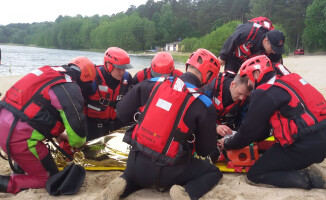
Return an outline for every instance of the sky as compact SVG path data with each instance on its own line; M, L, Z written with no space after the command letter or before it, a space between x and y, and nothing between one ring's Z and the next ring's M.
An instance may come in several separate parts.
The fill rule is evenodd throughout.
M147 2L147 0L89 0L85 1L79 0L53 0L49 1L45 0L1 0L0 5L0 25L7 25L11 23L24 23L43 22L47 21L54 22L56 18L60 15L65 16L75 16L78 14L82 15L83 17L88 16L92 16L98 14L99 16L106 15L110 15L115 14L121 12L125 12L132 5L138 6Z

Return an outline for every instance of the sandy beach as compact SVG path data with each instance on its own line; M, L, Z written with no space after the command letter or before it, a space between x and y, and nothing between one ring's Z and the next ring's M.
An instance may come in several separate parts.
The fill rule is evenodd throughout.
M203 197L203 199L239 200L321 200L326 199L326 189L313 189L308 191L300 189L291 189L271 188L254 186L247 183L245 179L245 174L225 173L221 182L212 190ZM80 190L76 195L70 196L64 196L54 197L49 195L45 189L31 189L23 191L15 195L10 194L0 193L0 199L15 199L19 200L40 199L71 199L78 200L83 199L87 200L96 199L101 199L97 197L115 177L119 176L123 172L117 171L87 171L85 182ZM284 59L284 64L290 71L298 73L308 82L317 88L326 97L326 56L316 55L306 55L304 56L290 56ZM163 193L157 192L155 188L150 188L138 191L128 197L127 200L144 199L149 200L153 199L160 200L167 200L171 199L168 192ZM0 76L0 92L4 95L8 88L18 80L22 76ZM11 172L8 162L0 158L0 174L8 174ZM326 160L320 164L326 172ZM135 71L131 71L131 75L135 73Z

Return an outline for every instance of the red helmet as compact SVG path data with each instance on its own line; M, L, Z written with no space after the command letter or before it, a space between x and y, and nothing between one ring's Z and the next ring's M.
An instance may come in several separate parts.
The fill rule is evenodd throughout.
M108 72L112 72L114 66L115 67L119 69L129 69L133 67L130 64L130 59L128 54L127 53L127 52L120 48L116 47L111 47L107 49L104 55L104 64L105 68Z
M81 72L80 79L80 80L84 82L93 81L95 80L96 72L95 66L87 57L83 57L79 56L81 57L77 57L71 60L68 64L69 67ZM75 66L77 67L74 67Z
M273 71L272 63L271 62L269 58L265 55L261 55L249 59L242 64L240 68L240 76L244 76L247 75L251 81L252 80L254 83L255 81L260 82L263 76L267 73ZM257 79L256 81L254 77L253 76L253 71L256 71L254 70L259 70L260 73L258 78Z
M194 66L196 68L201 72L202 76L202 80L203 84L205 84L209 83L212 79L216 77L220 69L220 64L217 58L214 54L209 51L205 49L198 49L194 52L193 52L189 58L186 63L186 68L190 65ZM208 72L212 73L210 77L206 77Z
M155 55L156 56L152 59L151 66L152 70L157 73L162 74L170 74L173 72L174 68L174 64L173 57L167 52L160 52Z

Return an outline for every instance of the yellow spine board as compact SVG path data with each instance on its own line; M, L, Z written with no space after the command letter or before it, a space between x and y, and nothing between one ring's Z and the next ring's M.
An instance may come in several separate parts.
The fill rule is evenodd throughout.
M125 169L125 167L100 167L96 166L98 167L85 167L84 166L85 170L92 171L124 171ZM214 165L220 169L220 171L225 172L238 173L240 172L236 172L236 170L232 168L228 168L226 163L224 162L218 162L214 164ZM59 167L60 172L62 169L63 171L63 167ZM243 168L242 173L246 173L246 172Z

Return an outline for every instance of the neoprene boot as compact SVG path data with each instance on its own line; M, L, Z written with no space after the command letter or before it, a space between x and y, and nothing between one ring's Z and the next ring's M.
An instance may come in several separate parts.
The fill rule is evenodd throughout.
M126 198L131 194L143 188L135 184L131 181L126 181L127 184L126 185L124 192L120 195L120 199L122 199ZM125 178L123 177L122 177L123 179Z
M118 177L112 181L100 194L97 198L97 199L106 200L119 200L120 198L120 196L124 191L126 187L127 183L125 179L120 177Z
M179 185L173 185L170 190L170 196L172 200L191 200L190 196L189 195L185 190L185 188Z
M13 171L13 174L25 174L25 172L16 162L14 163L15 171Z
M10 178L10 176L8 176L0 175L0 192L5 193L7 193L7 189Z
M317 164L312 164L314 165L311 165L308 172L310 176L310 180L313 188L326 189L326 169L323 168Z

